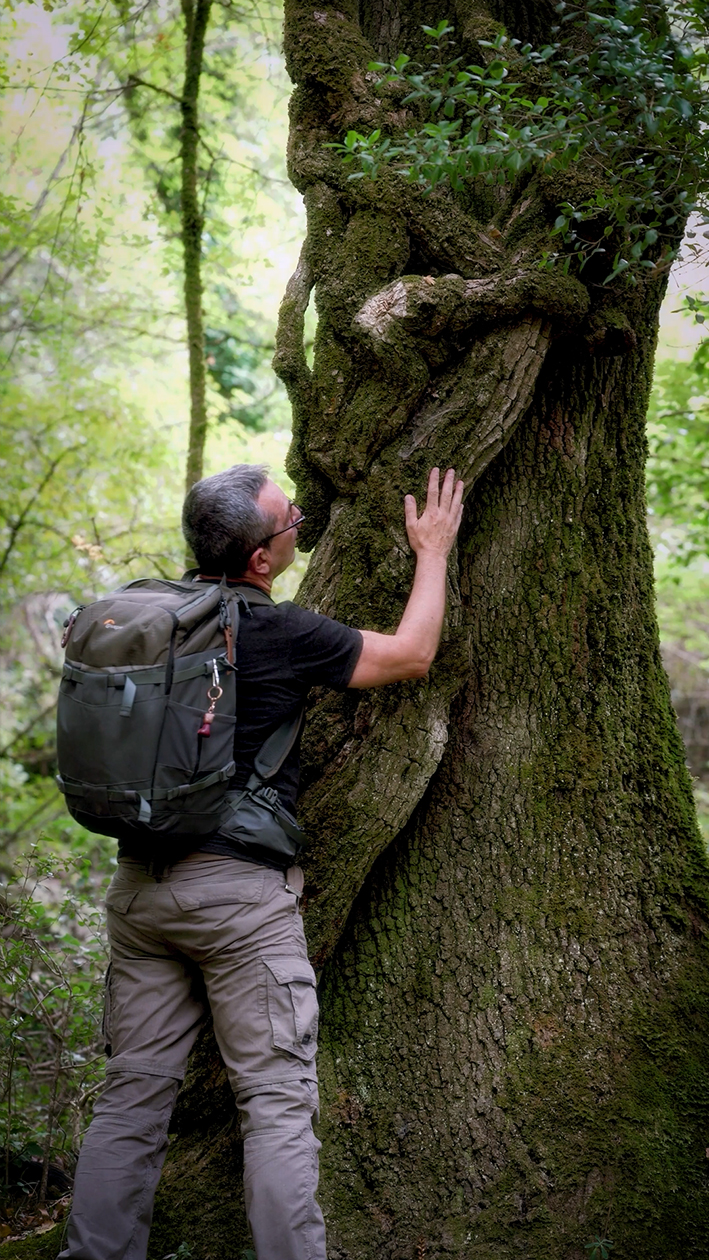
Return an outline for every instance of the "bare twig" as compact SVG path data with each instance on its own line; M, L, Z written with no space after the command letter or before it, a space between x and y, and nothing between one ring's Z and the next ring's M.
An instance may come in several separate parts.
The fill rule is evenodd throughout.
M183 105L183 98L177 95L165 88L149 82L134 74L130 74L126 82L123 86L124 91L136 86L141 86L168 97L179 105Z
M10 528L10 535L3 555L0 559L0 575L4 571L20 532L25 525L31 509L38 500L51 479L60 463L65 456L75 451L78 447L70 447L62 451L51 462L45 475L23 509Z
M50 704L38 711L26 725L13 735L12 739L0 749L0 759L6 756L16 744L33 730L36 725L53 711L56 706L56 700L52 700Z

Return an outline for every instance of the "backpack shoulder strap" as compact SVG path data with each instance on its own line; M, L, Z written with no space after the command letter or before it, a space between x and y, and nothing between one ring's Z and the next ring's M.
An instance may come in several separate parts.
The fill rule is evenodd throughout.
M229 581L223 576L220 581L216 578L210 579L214 584L218 584L221 590L226 594L234 595L238 594L250 605L276 606L274 600L264 591L245 582ZM187 587L201 585L198 580L200 571L197 567L186 571L180 582Z
M305 718L304 705L280 725L265 741L254 760L254 771L247 785L247 790L255 788L266 782L276 774L294 746L301 732ZM247 583L229 583L223 578L220 584L222 595L220 621L227 644L227 658L231 666L235 665L235 647L238 636L240 604L246 605L246 612L250 606L276 606L272 598L265 592ZM183 574L183 581L194 581L199 572L197 568ZM227 610L231 605L231 616Z
M230 593L237 594L246 601L249 605L258 606L267 606L276 607L275 601L266 592L259 589L248 584L237 584L224 582L223 585Z
M305 718L305 706L303 705L281 724L266 740L254 759L254 771L247 787L255 788L272 778L278 771L294 746L302 730ZM228 587L230 592L237 595L236 604L242 598L248 605L275 607L275 603L267 593L248 584L233 584Z
M254 772L247 785L247 789L256 787L272 778L278 771L294 746L302 729L305 718L305 707L302 706L289 718L284 721L266 740L254 759Z

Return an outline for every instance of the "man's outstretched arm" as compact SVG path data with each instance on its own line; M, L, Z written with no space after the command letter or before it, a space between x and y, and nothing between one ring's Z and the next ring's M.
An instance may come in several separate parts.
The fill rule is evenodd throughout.
M439 491L439 469L433 468L429 476L426 507L418 519L415 498L408 494L405 499L405 519L409 542L416 555L416 568L412 590L398 629L392 636L362 629L363 648L349 684L353 688L366 688L425 676L433 660L439 644L445 608L447 558L460 526L462 510L463 481L455 481L454 469L448 469Z

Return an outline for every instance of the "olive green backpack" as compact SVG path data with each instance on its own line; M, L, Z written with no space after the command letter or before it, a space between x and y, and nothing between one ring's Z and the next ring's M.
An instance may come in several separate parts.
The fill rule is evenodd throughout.
M236 715L236 652L240 615L251 615L251 605L272 605L269 595L248 586L193 582L188 574L181 582L147 578L133 581L89 605L78 607L68 620L62 642L66 649L58 705L58 782L72 816L88 830L123 840L131 853L144 854L146 861L173 861L207 837L227 838L284 864L296 857L306 839L269 784L292 748L302 727L303 709L273 732L255 757L254 770L244 790L231 791Z

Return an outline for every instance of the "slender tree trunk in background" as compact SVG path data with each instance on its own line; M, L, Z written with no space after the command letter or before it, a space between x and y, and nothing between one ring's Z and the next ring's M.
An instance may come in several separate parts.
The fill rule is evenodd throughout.
M325 144L354 129L406 125L401 99L378 86L366 66L374 57L423 53L422 23L451 19L464 57L478 63L502 20L512 37L541 43L555 18L552 4L510 0L455 0L440 10L402 0L325 9L286 0L286 54L294 81L289 165L308 209L308 240L282 306L276 365L292 396L295 429L290 465L315 551L300 600L349 623L391 631L403 608L413 572L403 526L402 496L409 489L421 497L430 465L456 466L469 488L463 530L449 569L449 613L440 654L427 680L372 692L316 699L304 753L302 819L314 842L307 863L306 927L322 977L322 1191L332 1260L472 1259L582 1260L594 1235L606 1236L625 1260L684 1260L709 1254L709 986L707 982L707 865L696 828L689 780L659 654L643 487L644 425L663 279L609 289L590 271L579 281L537 270L560 201L588 196L596 179L588 162L565 173L526 175L511 186L422 195L387 172L374 184L351 180ZM228 1091L208 1041L202 1042L181 1102L156 1220L154 1257L188 1240L196 1256L235 1260L246 1237L229 1182L239 1163ZM303 354L303 315L313 289L319 318L312 372Z
M184 256L184 288L188 343L190 391L190 422L186 474L186 490L202 477L207 424L205 393L205 369L201 266L203 219L198 196L198 99L205 40L212 0L182 0L185 31L185 73L181 103L182 119L181 144L181 213Z

